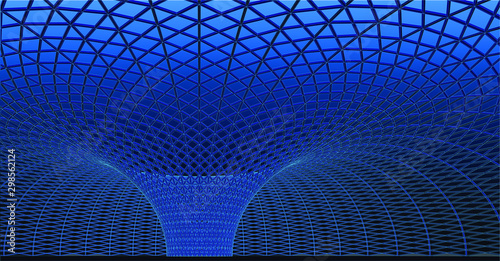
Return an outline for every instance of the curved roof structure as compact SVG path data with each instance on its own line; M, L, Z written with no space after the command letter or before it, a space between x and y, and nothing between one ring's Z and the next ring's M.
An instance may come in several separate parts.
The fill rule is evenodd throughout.
M16 166L17 231L23 235L17 239L16 252L26 255L141 255L201 256L256 255L499 255L499 61L499 1L217 1L5 1L1 2L0 143L4 150L15 148ZM6 226L4 241L10 240ZM1 188L10 187L6 178ZM5 245L2 254L11 254Z

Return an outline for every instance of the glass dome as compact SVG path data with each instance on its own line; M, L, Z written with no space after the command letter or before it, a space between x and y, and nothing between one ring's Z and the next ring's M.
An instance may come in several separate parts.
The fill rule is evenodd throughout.
M185 256L278 255L499 255L499 58L500 2L496 1L216 1L1 1L0 117L3 127L0 132L1 148L16 150L18 230L22 233L16 244L16 253L27 255L156 255ZM8 182L5 178L1 188L7 191ZM3 255L13 254L4 246ZM6 227L4 241L10 240Z

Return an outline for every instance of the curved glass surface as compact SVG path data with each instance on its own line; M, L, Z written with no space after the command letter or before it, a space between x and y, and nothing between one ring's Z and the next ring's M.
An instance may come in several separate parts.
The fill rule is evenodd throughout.
M499 255L499 59L499 1L178 1L9 1L1 1L0 144L3 151L16 148L18 239L15 252L26 255L159 255L184 256L281 255ZM8 188L7 177L2 180L2 191ZM6 226L4 242L10 240ZM4 255L13 254L3 247Z

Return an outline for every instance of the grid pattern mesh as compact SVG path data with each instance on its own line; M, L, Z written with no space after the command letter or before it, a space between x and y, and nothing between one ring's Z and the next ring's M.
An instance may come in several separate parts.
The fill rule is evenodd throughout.
M20 223L29 236L18 243L22 254L150 254L193 255L391 254L493 254L498 255L499 159L499 1L211 1L2 1L1 5L0 116L4 127L0 130L1 149L15 147L18 153L20 201L18 207ZM109 248L96 248L101 232L109 236ZM147 226L155 233L147 239L136 233L145 233Z

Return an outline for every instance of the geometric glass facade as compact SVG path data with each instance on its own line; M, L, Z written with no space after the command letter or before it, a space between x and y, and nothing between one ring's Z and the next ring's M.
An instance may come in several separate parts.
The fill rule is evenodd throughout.
M500 18L498 1L206 1L1 1L0 138L3 168L7 168L8 150L15 149L15 197L6 193L11 185L6 174L0 182L3 196L16 199L15 255L158 255L179 256L309 255L499 255L500 159L499 112ZM11 225L7 223L8 209L2 212L3 255L10 255Z

